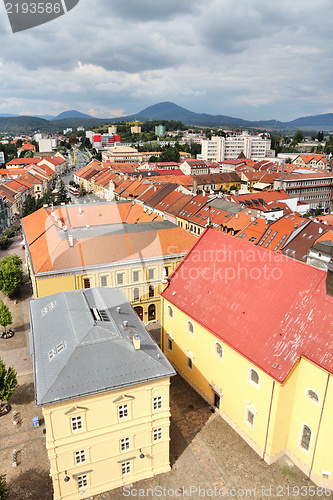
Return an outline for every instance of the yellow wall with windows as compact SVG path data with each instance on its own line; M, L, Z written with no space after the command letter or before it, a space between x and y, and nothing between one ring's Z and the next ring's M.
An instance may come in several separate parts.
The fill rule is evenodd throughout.
M219 413L246 441L254 450L270 464L286 453L300 469L318 485L333 489L333 438L331 430L333 410L333 385L332 376L318 366L304 358L300 358L284 382L280 384L258 367L219 339L176 307L162 299L162 321L161 338L163 351L176 369L210 404L216 406L215 393L220 396ZM311 430L311 438L302 442L304 424ZM251 380L251 369L258 373L258 382ZM217 349L216 344L222 346Z
M46 430L46 442L51 468L55 500L84 498L146 478L169 470L169 387L170 381L168 377L150 382L73 400L43 407ZM119 418L118 409L120 405L128 405L128 417ZM72 430L72 418L81 417L82 429ZM122 464L126 462L130 462L131 472L122 476ZM79 488L78 477L86 475L87 487ZM121 450L121 439L129 438L129 448ZM154 398L161 398L161 408L154 409ZM76 451L86 460L77 462ZM71 479L67 482L63 481L66 475ZM139 458L142 451L144 458Z
M72 274L69 273L39 277L32 276L34 298L38 298L48 296L59 292L80 289L84 289L88 283L84 280L89 280L90 287L95 287L104 286L121 288L134 308L138 307L142 307L142 319L144 322L160 320L161 316L161 301L159 293L163 290L162 280L166 277L165 267L168 269L167 274L170 275L179 263L181 259L169 259L171 260L157 261L147 264L143 267L140 263L131 265L126 267L106 267L100 270L92 269L88 271L76 274L74 270ZM154 304L155 312L153 313L152 308ZM149 275L149 270L154 273ZM122 279L118 279L121 274ZM140 297L136 298L138 293ZM134 273L138 273L135 277ZM134 281L137 277L138 281Z

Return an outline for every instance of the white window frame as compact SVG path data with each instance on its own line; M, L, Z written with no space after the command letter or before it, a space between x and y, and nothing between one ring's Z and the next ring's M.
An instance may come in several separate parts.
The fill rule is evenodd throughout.
M133 273L132 275L133 283L139 283L140 279L139 274L139 270L135 270L131 272ZM134 278L137 274L137 279L134 279Z
M120 451L122 452L126 452L124 451L130 450L131 446L131 442L130 437L125 437L127 438L121 438L120 441Z
M133 290L133 300L136 301L140 300L140 291L138 287L135 287Z
M107 287L108 276L106 275L102 275L100 278L101 283L101 287ZM105 280L105 284L103 284L103 280Z
M121 465L122 476L124 476L132 473L132 465L131 461L125 461L127 462L123 462Z
M155 279L155 268L149 268L148 271L148 280L151 281Z
M310 455L311 443L312 445L313 432L311 428L308 424L303 422L301 425L299 436L298 446L302 451L308 455ZM303 436L304 432L304 428L305 426L308 427L311 433L308 449L307 449L303 446L302 445Z
M118 420L122 420L128 418L129 416L129 406L126 402L125 404L119 405L118 406L117 412L118 414Z
M174 318L174 313L173 309L171 305L168 305L167 308L167 315L169 319L173 320Z
M319 406L320 406L320 397L318 393L318 392L313 389L309 387L305 390L304 396L309 400L315 404ZM317 400L309 395L309 392L311 391L317 396L318 400Z
M75 464L78 465L86 462L86 453L84 449L83 450L79 450L74 452L74 456Z
M161 396L157 396L153 397L153 411L157 411L162 409L163 405L163 397Z
M248 371L248 382L259 390L260 388L260 381L261 381L259 372L254 367L250 367ZM258 376L258 382L257 384L254 380L253 381L251 376L252 372L256 373Z
M191 371L193 371L193 360L192 356L186 355L186 368Z
M84 475L77 476L77 478L78 486L79 490L86 488L88 485L88 478L87 474L82 474Z
M186 324L186 330L189 335L193 337L195 336L195 330L194 325L192 321L188 320ZM193 325L192 326L193 331L191 331L189 325Z
M163 433L162 428L163 427L161 427L153 429L153 442L156 442L162 440Z
M83 419L82 415L78 415L76 416L72 416L70 421L71 423L71 428L72 432L76 432L82 430L83 428Z
M167 348L169 352L173 353L173 340L169 335L167 338Z
M124 273L116 273L116 277L117 285L123 285L124 283Z
M221 360L223 360L224 354L224 350L222 344L219 342L215 342L214 345L214 353L217 358ZM220 347L222 351L222 355L220 356L217 352L217 346L219 346Z
M245 415L244 422L247 424L250 429L254 430L255 424L256 415L257 411L256 410L252 404L247 403L245 409ZM249 417L249 413L253 415L253 422L251 423L248 417Z

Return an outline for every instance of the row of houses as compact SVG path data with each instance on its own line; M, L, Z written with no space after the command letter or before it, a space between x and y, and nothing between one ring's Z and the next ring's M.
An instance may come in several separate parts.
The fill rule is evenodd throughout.
M37 200L43 196L49 188L51 182L57 175L61 175L67 170L67 161L61 156L56 157L20 158L12 160L6 164L6 168L0 169L0 196L2 201L1 220L1 230L5 230L12 223L21 216L23 204L29 194Z

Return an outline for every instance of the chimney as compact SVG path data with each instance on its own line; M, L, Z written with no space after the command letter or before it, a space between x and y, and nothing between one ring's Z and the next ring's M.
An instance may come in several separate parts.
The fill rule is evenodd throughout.
M332 258L328 264L328 266L326 280L326 294L331 297L333 297L333 260Z
M80 206L79 208L79 214L81 217L82 214L82 210Z
M132 339L135 350L140 350L140 339L138 335L136 333Z
M69 245L71 247L73 247L73 235L68 234L70 235L68 235Z

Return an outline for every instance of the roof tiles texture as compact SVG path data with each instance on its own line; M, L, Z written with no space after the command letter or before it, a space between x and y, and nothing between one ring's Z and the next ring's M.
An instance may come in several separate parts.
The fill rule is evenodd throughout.
M169 285L161 295L171 303L211 332L217 339L231 347L278 381L282 383L300 358L305 357L333 374L333 298L326 295L325 283L326 273L303 263L253 245L209 228L202 235L169 279Z

